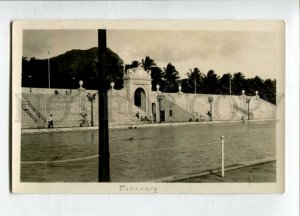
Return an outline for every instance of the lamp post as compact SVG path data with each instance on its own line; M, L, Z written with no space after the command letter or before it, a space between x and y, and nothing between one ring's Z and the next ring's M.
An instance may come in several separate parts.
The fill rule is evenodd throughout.
M156 85L157 93L157 99L159 107L158 111L159 110L158 116L159 114L159 123L161 123L161 115L160 117L161 111L161 101L162 101L164 97L160 92L159 90L160 86L158 85Z
M247 112L248 116L248 120L250 120L250 113L249 106L251 98L250 100L250 98L246 98L246 102L248 106L248 111Z
M32 76L30 75L28 75L28 77L30 81L29 80L30 85L29 83L30 87L30 93L32 93L32 84L31 80Z
M70 95L72 92L72 86L75 85L75 79L77 78L73 77L72 76L72 81L70 91ZM75 88L75 87L74 86L74 88Z
M91 103L91 126L93 126L93 102L95 101L96 97L96 93L92 94L88 93L87 96L88 99Z
M212 121L212 114L213 116L212 109L213 98L214 97L210 96L209 95L208 100L210 104L210 121Z

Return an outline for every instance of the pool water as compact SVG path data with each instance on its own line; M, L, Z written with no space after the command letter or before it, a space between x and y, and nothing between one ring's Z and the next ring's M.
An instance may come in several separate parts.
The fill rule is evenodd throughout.
M183 126L158 127L131 129L118 129L109 131L110 151L110 173L112 182L137 182L150 181L170 176L201 172L201 171L220 167L221 157L220 135L225 136L225 166L271 157L275 158L276 152L276 145L275 134L276 122L266 122L228 123L187 125ZM21 140L21 161L48 161L79 158L98 154L98 131L83 131L81 132L67 132L32 134L23 134ZM21 164L21 181L28 182L96 182L98 171L98 158L93 159L59 163L37 164Z

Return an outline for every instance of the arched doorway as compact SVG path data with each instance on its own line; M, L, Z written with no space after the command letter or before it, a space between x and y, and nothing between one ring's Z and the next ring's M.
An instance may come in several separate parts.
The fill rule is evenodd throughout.
M138 88L135 90L134 97L134 104L141 109L146 112L146 96L145 92L142 88Z

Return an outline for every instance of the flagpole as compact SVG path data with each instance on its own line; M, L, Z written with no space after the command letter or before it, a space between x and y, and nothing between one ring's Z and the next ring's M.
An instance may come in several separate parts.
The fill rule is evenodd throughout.
M50 58L49 57L50 51L48 51L48 87L50 90Z

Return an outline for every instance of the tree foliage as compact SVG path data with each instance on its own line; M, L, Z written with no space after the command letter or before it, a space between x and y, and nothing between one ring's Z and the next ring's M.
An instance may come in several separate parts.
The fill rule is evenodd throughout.
M147 71L149 68L151 71L151 68L156 67L157 67L157 66L153 59L152 59L148 56L146 56L144 60L143 58L141 64L143 68Z
M151 80L152 87L152 91L158 90L156 88L156 85L160 85L161 87L165 86L164 75L165 75L163 70L159 67L156 65L155 61L148 56L146 56L145 59L142 59L142 66L146 71L149 70L151 71L151 76L152 82Z
M190 70L187 74L188 78L183 80L182 81L182 89L184 92L191 93L198 93L203 92L204 85L203 84L205 75L204 74L200 72L200 71L197 67L192 70L191 68Z
M163 88L164 92L176 92L178 91L179 75L178 71L176 70L175 66L170 63L168 63L166 67L163 68L164 74L164 84Z
M139 61L135 60L134 61L133 60L131 64L126 64L125 67L125 71L127 71L129 69L135 68L140 66L141 64Z
M169 62L165 68L160 68L151 57L147 56L139 62L135 60L130 64L124 66L123 60L114 52L107 48L107 65L108 73L106 78L108 89L111 82L115 82L115 88L120 90L123 86L123 78L124 70L141 66L147 71L151 71L152 86L152 90L156 91L156 85L160 84L160 90L166 92L178 92L178 85L181 84L183 92L188 93L209 94L218 94L229 95L231 90L231 95L240 95L243 89L247 95L254 95L257 90L260 97L276 105L276 80L268 79L264 80L257 76L253 78L246 78L242 72L237 72L232 74L226 73L219 77L213 70L209 70L206 74L202 73L199 68L190 69L187 73L187 78L180 79L179 74L174 65ZM51 88L70 88L74 89L79 87L79 79L84 81L83 87L89 89L97 89L98 69L97 65L98 57L98 48L92 48L87 50L72 50L50 59L51 84ZM22 87L31 87L48 88L48 60L22 57Z
M226 73L221 77L217 76L213 70L208 71L207 75L203 75L197 67L187 73L187 78L181 80L182 91L186 93L195 93L195 76L196 78L196 92L203 94L216 94L229 95L230 93L233 95L240 95L243 89L246 93L246 94L250 96L254 96L256 91L258 91L259 96L263 99L268 101L276 105L276 80L268 79L264 80L257 76L253 78L247 78L240 72L234 73L232 76L230 73Z
M51 88L79 88L79 79L84 81L83 87L89 89L97 89L98 67L97 69L98 53L98 48L92 48L88 50L72 50L58 56L49 59L50 65L50 74ZM22 87L33 87L48 88L48 59L37 59L33 58L29 59L22 57ZM123 73L124 69L123 60L115 53L108 48L106 54L107 58L107 67L108 71L107 76L108 89L110 82L115 82L115 88L120 90L123 86Z
M234 73L232 80L232 88L233 94L240 94L243 89L245 88L245 76L240 72L236 72L238 73Z
M227 73L226 74L222 74L224 75L220 78L219 83L219 93L222 94L231 94L232 91L230 91L231 83L231 74Z
M219 76L216 75L218 74L215 74L214 70L209 70L204 78L204 92L202 93L211 94L219 94Z

